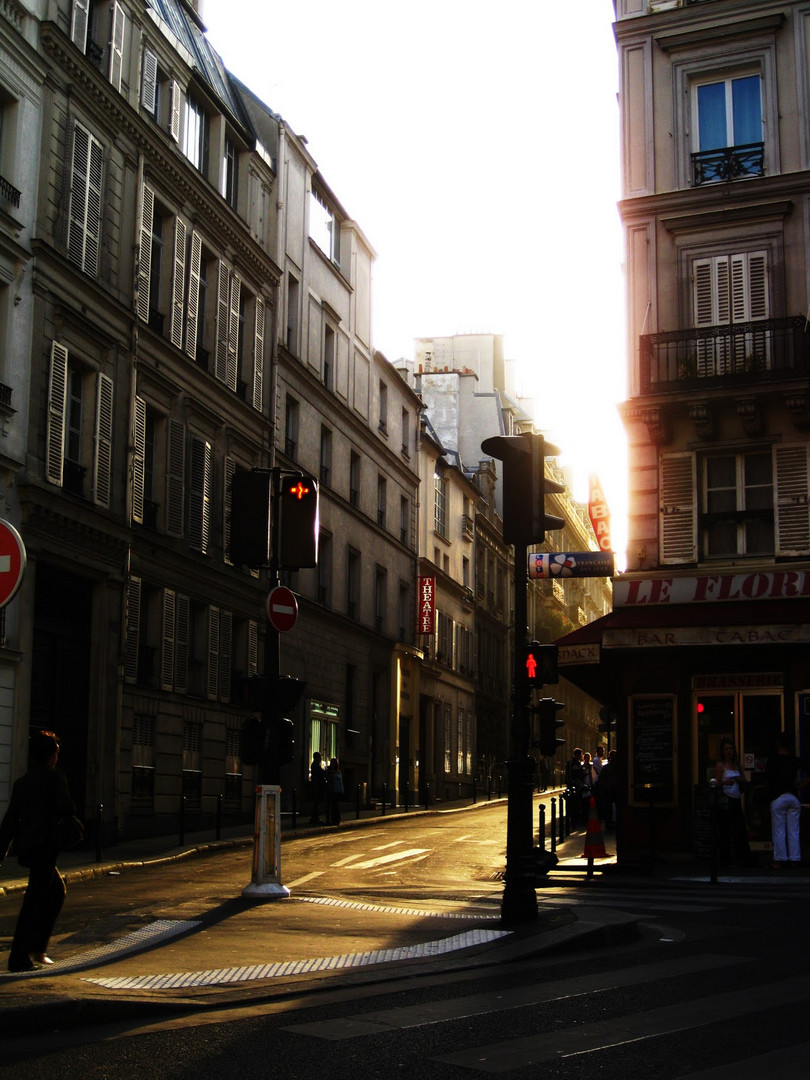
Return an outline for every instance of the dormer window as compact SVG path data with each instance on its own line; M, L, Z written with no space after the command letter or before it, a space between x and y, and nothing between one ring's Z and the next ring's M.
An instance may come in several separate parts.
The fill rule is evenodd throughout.
M332 262L340 264L340 223L334 211L328 207L323 197L313 190L310 194L309 217L309 237Z

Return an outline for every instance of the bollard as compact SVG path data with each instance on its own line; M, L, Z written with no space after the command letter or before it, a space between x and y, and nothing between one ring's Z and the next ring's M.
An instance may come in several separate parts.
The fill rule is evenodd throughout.
M559 826L559 837L560 843L564 842L566 834L566 820L568 812L568 801L565 793L561 793L559 797L560 803ZM569 832L570 830L570 822L569 824Z
M477 804L477 784L476 780L473 780L472 787L472 800L473 804Z
M217 798L216 815L216 839L218 842L221 838L222 828L223 806L224 798L222 794L219 794Z
M361 785L358 783L356 787L356 820L360 818L361 808Z
M382 785L382 816L386 816L387 787L387 786L384 782Z
M556 818L557 800L553 795L550 801L551 803L551 849L552 853L556 852L557 841L556 822Z
M179 819L179 846L183 846L185 842L185 819L186 797L182 794L180 798Z
M99 803L96 807L96 862L101 862L102 858L102 844L103 822L103 804Z
M293 789L292 792L291 803L292 801L292 828L295 829L297 824L297 789Z
M538 824L539 842L539 846L544 853L546 849L546 809L545 804L541 802L539 806L538 813L539 819Z
M430 805L430 782L426 780L424 789L425 793L425 810L428 810Z
M409 803L410 791L408 782L406 781L404 785L404 809L406 813L409 811Z
M492 779L491 774L488 774L487 779L487 793L488 801L491 801L492 797Z

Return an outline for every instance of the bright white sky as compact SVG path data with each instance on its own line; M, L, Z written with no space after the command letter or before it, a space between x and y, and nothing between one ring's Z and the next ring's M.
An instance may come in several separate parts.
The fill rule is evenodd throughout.
M504 334L507 356L519 361L522 393L536 398L535 421L561 447L561 463L573 466L576 498L587 498L587 473L599 474L613 513L614 549L624 549L626 484L625 438L615 405L625 397L624 311L618 171L617 57L612 32L613 0L581 0L573 22L571 4L536 0L414 0L400 6L377 0L309 0L299 3L268 0L202 0L209 39L228 67L307 142L326 180L377 251L373 293L374 345L391 360L413 356L415 337L481 332Z

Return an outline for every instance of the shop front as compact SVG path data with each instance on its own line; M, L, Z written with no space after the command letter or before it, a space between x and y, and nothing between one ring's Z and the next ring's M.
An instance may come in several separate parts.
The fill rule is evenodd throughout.
M624 770L616 845L620 862L642 861L668 849L707 854L714 793L710 785L724 740L731 739L737 748L746 780L743 802L750 845L755 854L770 850L770 816L764 773L777 736L785 731L800 755L810 750L810 603L802 571L682 578L615 581L613 613L558 640L560 672L616 713L616 743ZM810 849L810 828L803 834L803 845Z

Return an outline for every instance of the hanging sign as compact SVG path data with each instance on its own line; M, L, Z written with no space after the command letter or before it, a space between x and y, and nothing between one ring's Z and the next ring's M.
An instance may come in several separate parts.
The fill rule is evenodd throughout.
M589 494L588 511L593 530L600 550L604 552L612 552L610 529L610 511L600 483L596 475L592 473L589 477Z
M418 624L417 633L425 635L432 635L435 630L435 577L418 577Z
M553 553L533 553L528 556L528 573L530 579L545 580L557 578L614 577L614 552L601 552L585 551L583 552Z

